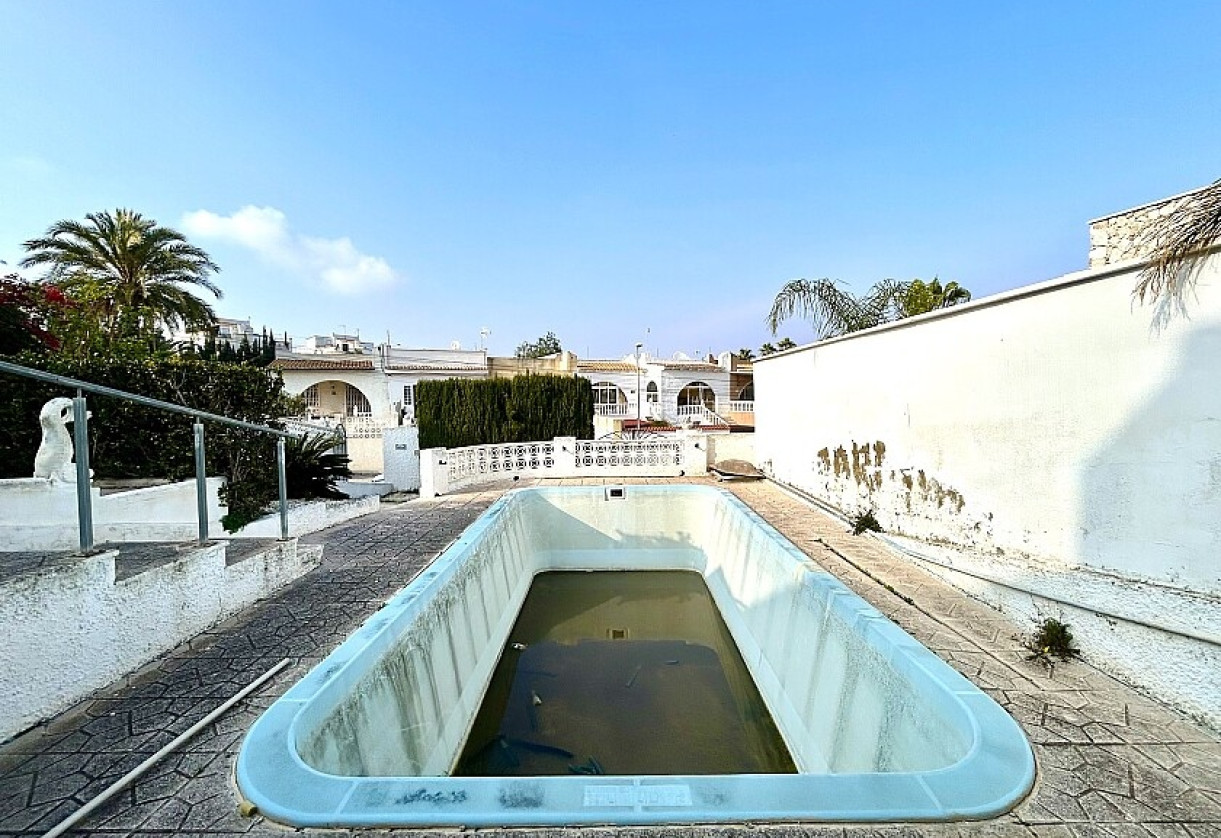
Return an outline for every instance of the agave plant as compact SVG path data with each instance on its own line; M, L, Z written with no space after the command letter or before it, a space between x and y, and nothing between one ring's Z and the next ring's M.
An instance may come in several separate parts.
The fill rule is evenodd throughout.
M352 476L349 466L350 457L330 452L335 444L335 437L325 434L307 435L289 439L286 444L285 466L288 497L298 499L320 498L345 499L349 496L338 489L335 482Z

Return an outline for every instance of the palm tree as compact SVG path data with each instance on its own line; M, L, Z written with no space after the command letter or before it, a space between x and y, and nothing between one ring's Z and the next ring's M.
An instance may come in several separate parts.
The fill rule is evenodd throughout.
M919 279L913 279L902 293L900 303L901 317L909 317L971 301L972 296L969 290L955 282L949 282L943 287L936 276L931 282L926 283Z
M1203 264L1203 256L1207 248L1221 239L1221 178L1195 194L1183 208L1149 225L1143 232L1143 240L1151 249L1149 260L1134 291L1134 295L1142 302L1157 300L1182 308L1182 296L1194 283Z
M839 282L824 278L815 280L797 279L786 284L777 295L767 319L773 335L784 320L796 315L812 320L818 340L835 337L915 315L969 301L972 293L954 281L943 286L937 278L927 283L918 279L907 282L890 279L879 281L859 298L841 287Z
M794 316L806 317L812 321L817 339L825 339L872 327L898 318L901 314L901 298L908 284L891 279L880 281L859 297L840 287L840 282L827 278L812 280L798 279L788 282L777 295L767 319L767 324L774 335L782 322Z
M208 277L220 269L204 251L190 244L182 234L128 209L120 210L87 214L85 222L62 220L49 227L44 236L23 243L29 254L21 263L22 267L48 266L46 279L84 300L91 300L110 341L129 334L148 335L159 325L200 329L212 327L217 319L211 306L192 292L201 287L221 299L223 293Z
M748 348L740 348L736 354L739 359L744 362L750 362L754 357L754 353L752 349Z

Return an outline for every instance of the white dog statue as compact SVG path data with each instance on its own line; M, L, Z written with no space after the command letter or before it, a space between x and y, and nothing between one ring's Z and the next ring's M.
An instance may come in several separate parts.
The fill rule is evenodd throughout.
M72 439L68 432L66 425L74 420L72 399L60 397L48 401L40 411L39 419L42 429L42 440L35 457L34 477L48 479L52 481L76 482L76 470L73 461L74 452Z

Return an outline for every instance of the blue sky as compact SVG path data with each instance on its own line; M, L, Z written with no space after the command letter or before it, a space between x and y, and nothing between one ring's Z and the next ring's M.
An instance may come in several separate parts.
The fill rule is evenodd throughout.
M858 291L885 277L956 280L981 297L1085 267L1088 219L1205 184L1220 176L1221 3L990 3L366 2L0 2L0 258L14 266L22 244L56 220L126 206L187 232L221 264L219 312L300 336L345 328L411 346L475 345L486 325L489 350L503 354L550 329L582 357L620 357L641 339L658 354L757 347L771 337L762 321L777 290L792 277L836 277ZM807 343L811 327L794 320L779 333Z

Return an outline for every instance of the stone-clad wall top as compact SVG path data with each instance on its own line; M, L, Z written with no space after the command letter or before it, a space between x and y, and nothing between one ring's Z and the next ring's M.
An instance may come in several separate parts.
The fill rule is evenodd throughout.
M1093 220L1089 226L1090 237L1089 268L1095 268L1145 256L1151 251L1151 243L1143 232L1149 224L1164 218L1189 205L1200 190L1192 191Z

